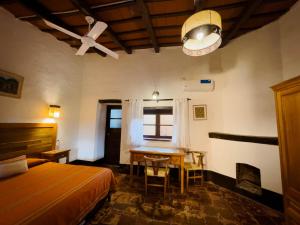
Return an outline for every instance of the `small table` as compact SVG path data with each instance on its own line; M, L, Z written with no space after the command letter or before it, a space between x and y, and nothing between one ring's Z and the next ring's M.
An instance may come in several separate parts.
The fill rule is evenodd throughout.
M63 150L54 150L43 152L41 154L42 157L47 159L51 161L58 162L59 162L60 157L61 158L65 158L64 157L66 158L66 163L69 163L69 155L70 149L67 149Z
M175 165L180 167L181 182L180 187L181 185L181 192L183 195L184 191L184 158L185 154L183 150L174 148L170 148L150 147L137 147L139 148L134 148L129 150L130 154L130 179L132 182L133 170L133 163L136 162L144 162L144 156L147 155L155 155L166 156L170 157L170 164Z

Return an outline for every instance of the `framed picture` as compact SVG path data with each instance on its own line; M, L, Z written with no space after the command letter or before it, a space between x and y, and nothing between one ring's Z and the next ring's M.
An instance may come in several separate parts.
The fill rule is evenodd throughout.
M193 119L196 120L206 120L207 118L207 106L205 105L193 105Z
M0 70L0 95L3 96L18 98L21 98L22 87L24 78L23 77L6 71Z

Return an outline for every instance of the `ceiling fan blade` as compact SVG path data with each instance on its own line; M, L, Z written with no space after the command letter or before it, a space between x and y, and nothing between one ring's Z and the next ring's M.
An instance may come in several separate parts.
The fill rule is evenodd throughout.
M76 53L76 55L82 55L80 56L84 55L89 48L89 45L85 44L82 44L81 46Z
M46 24L47 25L50 27L60 31L64 33L77 39L81 39L81 36L78 35L70 31L55 24L49 21L45 20L44 21Z
M89 32L87 35L89 37L93 38L95 40L99 37L102 32L103 34L103 31L107 28L107 24L103 22L100 22L98 21Z
M106 53L112 57L116 59L119 59L119 55L116 53L107 48L100 44L97 43L96 42L94 47Z

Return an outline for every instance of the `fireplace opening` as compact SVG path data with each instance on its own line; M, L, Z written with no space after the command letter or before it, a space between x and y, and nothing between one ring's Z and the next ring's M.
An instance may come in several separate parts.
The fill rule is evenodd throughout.
M242 163L237 163L236 166L236 187L237 187L244 190L256 195L262 195L261 180L261 178L260 169L257 168L251 165L246 164Z

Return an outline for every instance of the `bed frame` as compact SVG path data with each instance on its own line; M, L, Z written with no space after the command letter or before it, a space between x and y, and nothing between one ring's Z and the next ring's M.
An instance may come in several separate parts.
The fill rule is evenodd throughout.
M54 123L0 123L0 160L14 157L22 155L33 156L40 156L41 152L47 151L55 149L57 132L57 125Z
M0 160L2 160L22 155L33 156L40 157L41 152L48 151L54 149L56 145L57 131L57 124L53 123L0 123ZM84 224L92 218L103 205L105 201L110 201L111 195L111 190L106 197L99 201L93 210L88 213L80 224Z

